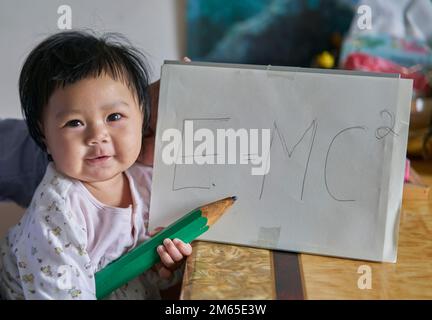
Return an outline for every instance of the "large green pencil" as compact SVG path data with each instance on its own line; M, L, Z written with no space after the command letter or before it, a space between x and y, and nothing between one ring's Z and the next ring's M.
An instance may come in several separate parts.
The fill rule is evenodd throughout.
M215 223L235 201L236 196L225 198L198 208L185 215L151 238L147 240L135 248L107 266L95 274L96 288L96 295L97 299L102 299L121 286L150 268L156 263L161 260L156 250L158 246L162 244L164 239L168 238L172 239L176 238L180 239L184 242L188 243L195 239L210 228L208 227Z

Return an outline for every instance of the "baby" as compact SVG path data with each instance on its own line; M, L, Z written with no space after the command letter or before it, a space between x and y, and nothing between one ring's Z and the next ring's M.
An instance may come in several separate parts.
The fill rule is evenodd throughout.
M7 299L96 299L94 274L151 236L147 230L152 168L135 163L140 153L144 131L149 123L148 73L142 54L120 36L110 35L98 37L90 33L73 31L59 33L49 37L37 46L26 59L19 80L19 91L22 107L30 134L51 159L43 179L37 189L30 205L20 222L10 230L0 247L0 294ZM157 269L148 271L112 293L110 299L160 299L159 290L174 284L179 278L184 257L191 254L191 246L178 240L165 239L164 244L157 249L161 262Z

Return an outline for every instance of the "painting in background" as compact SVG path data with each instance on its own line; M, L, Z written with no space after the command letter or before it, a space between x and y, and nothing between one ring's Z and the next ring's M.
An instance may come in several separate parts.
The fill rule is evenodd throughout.
M211 0L188 0L187 10L188 38L187 43L188 56L197 61L257 64L264 64L307 67L312 65L315 56L326 50L337 54L342 37L348 30L355 11L356 0L233 0L229 1Z

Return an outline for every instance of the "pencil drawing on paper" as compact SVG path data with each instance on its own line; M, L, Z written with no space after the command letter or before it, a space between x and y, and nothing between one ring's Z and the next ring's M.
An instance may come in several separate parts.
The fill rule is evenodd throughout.
M385 115L386 116L390 119L391 126L390 127L386 126L382 126L376 129L375 135L378 140L379 140L385 137L390 133L395 136L399 136L398 135L394 130L395 122L393 113L385 109L380 111L380 115L383 119Z
M209 63L184 64L173 62L164 65L155 149L155 166L153 180L150 213L153 217L150 226L169 225L184 212L218 197L234 194L240 198L231 216L226 216L216 227L202 236L202 240L244 245L256 245L262 228L280 228L278 242L266 241L265 246L271 249L303 252L374 261L395 262L397 249L394 242L402 194L412 88L412 81L384 75L357 74L348 72L276 68L270 72L265 66L221 65ZM165 132L176 129L175 139ZM232 135L217 135L230 130ZM253 174L251 169L260 169L259 174ZM252 139L257 130L257 143ZM224 140L224 148L216 148Z
M198 186L196 185L184 186L186 185L181 186L177 186L176 182L177 172L177 161L174 165L174 170L172 182L172 191L177 191L187 189L201 189L208 190L216 186L214 182L212 182L208 185L202 185ZM182 132L181 130L182 137L182 141L186 140L185 139L185 125L186 121L215 121L213 122L223 121L225 122L231 119L228 117L221 117L219 118L187 118L183 119L182 124ZM215 157L219 155L216 153L206 154L205 151L200 157ZM194 158L198 155L192 154L193 155L188 154L180 156L184 159L190 157ZM178 158L181 147L177 151L176 158Z
M284 135L280 131L276 121L273 122L273 128L271 138L269 156L272 149L275 133L279 139L279 141L282 145L283 149L285 155L290 159L294 152L296 148L303 140L308 132L311 131L311 141L307 160L303 177L301 193L300 197L301 201L303 198L305 182L307 174L308 166L315 139L317 128L317 121L314 119L308 128L306 129L301 137L293 147L289 151ZM260 193L259 197L260 201L262 198L265 185L266 175L263 175Z
M276 120L274 120L270 135L270 145L267 153L262 155L266 159L265 163L269 166L271 162L270 156L274 150L275 136L282 149L283 153L283 161L289 161L299 145L308 141L307 157L304 164L304 169L299 197L300 201L304 199L306 179L317 132L318 124L317 119L313 119L310 124L291 148L288 147L285 136L282 131ZM334 143L340 136L353 130L367 130L366 126L351 126L343 129L337 132L332 138L327 150L324 167L324 183L325 189L329 196L336 201L345 202L357 201L351 198L345 198L340 195L331 187L328 180L329 175L328 170L329 156ZM195 184L187 185L178 180L178 161L174 165L172 181L172 191L177 191L187 189L198 189L209 190L217 185L213 181L203 184ZM192 154L181 154L181 148L178 148L176 158L181 158L183 159L180 163L192 164L194 162L185 159L210 158L214 158L207 163L213 164L220 163L216 158L220 156L225 157L225 150L220 153L207 153L205 149L200 153L192 152ZM390 120L390 126L380 126L375 131L375 136L378 141L390 134L394 136L399 136L394 130L395 123L394 116L390 111L383 109L380 113L381 118L385 120ZM210 117L206 118L183 118L181 135L182 139L182 144L185 144L185 123L188 121L206 121L208 128L212 123L230 121L231 117L223 117L213 118ZM241 163L248 163L255 160L260 155L256 152L247 152L245 153L240 153ZM263 174L261 181L258 199L262 200L268 179L267 174Z

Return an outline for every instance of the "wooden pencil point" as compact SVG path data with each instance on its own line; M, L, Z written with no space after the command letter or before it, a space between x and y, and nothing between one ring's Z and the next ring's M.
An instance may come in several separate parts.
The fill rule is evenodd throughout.
M232 197L228 197L211 203L199 208L201 211L203 216L207 218L207 224L208 226L212 226L226 211L237 199L237 198L238 197L234 196Z

